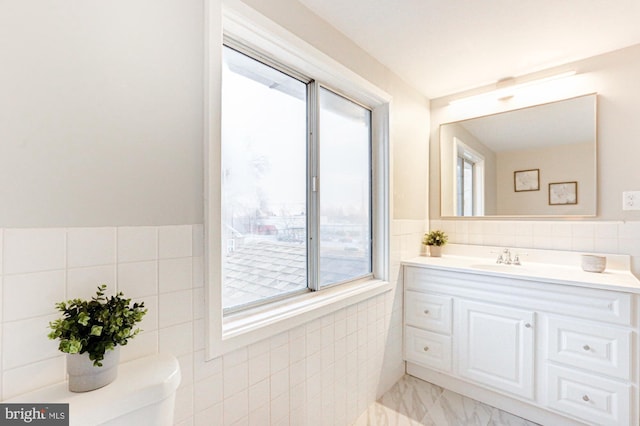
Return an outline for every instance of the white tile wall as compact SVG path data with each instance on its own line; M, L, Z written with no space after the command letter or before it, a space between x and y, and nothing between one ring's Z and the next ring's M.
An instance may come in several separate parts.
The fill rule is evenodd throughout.
M115 294L115 289L112 283L116 283L116 264L110 265L71 269L67 269L67 282L66 287L67 293L66 298L78 298L87 299L95 296L98 284L104 284L108 285L106 294L111 295ZM126 293L128 297L134 297L131 293Z
M65 270L11 275L7 274L3 275L3 321L12 321L55 313L54 302L61 301L66 297L65 282Z
M168 259L163 259L159 261L159 289L160 293L170 292L192 288L193 284L192 275L193 263L190 257L182 257L184 258Z
M289 331L253 344L208 362L203 359L205 345L203 255L203 225L182 225L158 227L125 227L50 229L0 229L0 279L3 298L0 308L0 400L63 380L65 373L64 356L57 351L57 343L47 339L49 321L58 317L53 303L73 297L91 297L98 284L107 283L110 293L122 291L135 301L144 301L149 311L140 327L145 330L122 349L122 360L127 361L161 351L171 352L178 357L184 377L177 394L175 423L179 425L347 425L396 382L404 373L402 358L402 288L396 284L394 291L346 308L308 324L293 324ZM400 220L392 223L391 254L391 281L397 284L401 258L418 255L421 248L420 240L425 228L425 221Z
M66 256L65 249L66 234L64 229L8 229L4 231L3 274L27 273L52 270L63 270L66 265L65 260Z
M54 341L44 338L43 340L43 331L46 331L49 323L57 318L57 315L45 316L16 321L7 322L3 324L3 335L5 351L3 355L2 364L3 370L8 370L43 360L56 357L58 354L58 344Z
M76 228L70 229L67 233L67 267L71 268L93 266L100 265L115 264L116 242L115 228Z
M192 295L193 291L191 289L187 290L179 291L168 293L159 294L159 326L161 329L173 325L189 322L193 321L192 308Z
M126 263L119 263L117 267L117 278L118 288L129 297L135 298L157 294L158 292L158 264L155 259L150 261L145 261Z
M9 398L50 384L59 382L65 379L65 364L64 357L60 356L56 356L42 361L35 362L19 367L11 369L3 370L3 398Z
M493 220L489 221L481 220L477 221L457 220L432 220L430 224L430 229L442 229L449 234L449 241L453 243L483 245L493 245L509 247L564 250L586 252L594 252L616 254L626 254L632 256L632 271L640 277L640 222L596 221L519 221Z
M158 241L159 247L159 258L164 259L184 257L192 257L192 226L183 225L184 226L163 227L159 229Z
M117 252L118 262L129 262L155 260L158 256L158 232L156 227L123 227L117 229Z
M147 330L147 327L143 325L145 331L141 333L128 343L126 347L121 350L121 362L125 362L153 354L158 352L158 346L159 334L158 330Z

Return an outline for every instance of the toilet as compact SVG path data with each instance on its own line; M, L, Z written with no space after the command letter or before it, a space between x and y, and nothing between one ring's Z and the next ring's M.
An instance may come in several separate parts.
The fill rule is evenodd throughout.
M174 356L166 354L157 354L124 363L119 365L117 379L105 387L85 393L73 393L68 390L66 381L30 392L2 402L21 403L69 403L69 426L80 426L106 425L111 426L168 426L173 424L173 419L176 391L181 379L179 364Z

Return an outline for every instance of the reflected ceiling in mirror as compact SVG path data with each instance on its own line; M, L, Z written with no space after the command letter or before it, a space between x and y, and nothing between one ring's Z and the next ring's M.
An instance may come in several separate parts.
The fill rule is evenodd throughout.
M441 213L443 217L518 216L594 216L596 212L596 93L569 99L446 124L440 126L441 182Z

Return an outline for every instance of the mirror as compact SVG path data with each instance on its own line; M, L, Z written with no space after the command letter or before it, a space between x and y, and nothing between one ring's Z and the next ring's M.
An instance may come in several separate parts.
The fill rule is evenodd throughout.
M474 216L595 216L596 209L596 93L569 99L441 125L440 130L441 172L441 215L445 217Z

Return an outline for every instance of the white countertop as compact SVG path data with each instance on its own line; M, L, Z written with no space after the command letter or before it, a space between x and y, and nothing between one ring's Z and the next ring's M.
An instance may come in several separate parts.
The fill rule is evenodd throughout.
M522 265L512 265L496 264L496 258L503 249L499 247L477 246L471 246L452 244L443 247L443 257L431 257L421 256L401 261L403 265L425 267L433 269L448 270L491 276L510 277L526 280L543 280L550 283L595 288L640 294L640 281L629 271L630 260L628 255L602 255L607 257L607 267L603 273L584 272L581 267L581 255L590 253L570 252L547 250L521 249L510 249L512 255L519 254Z

